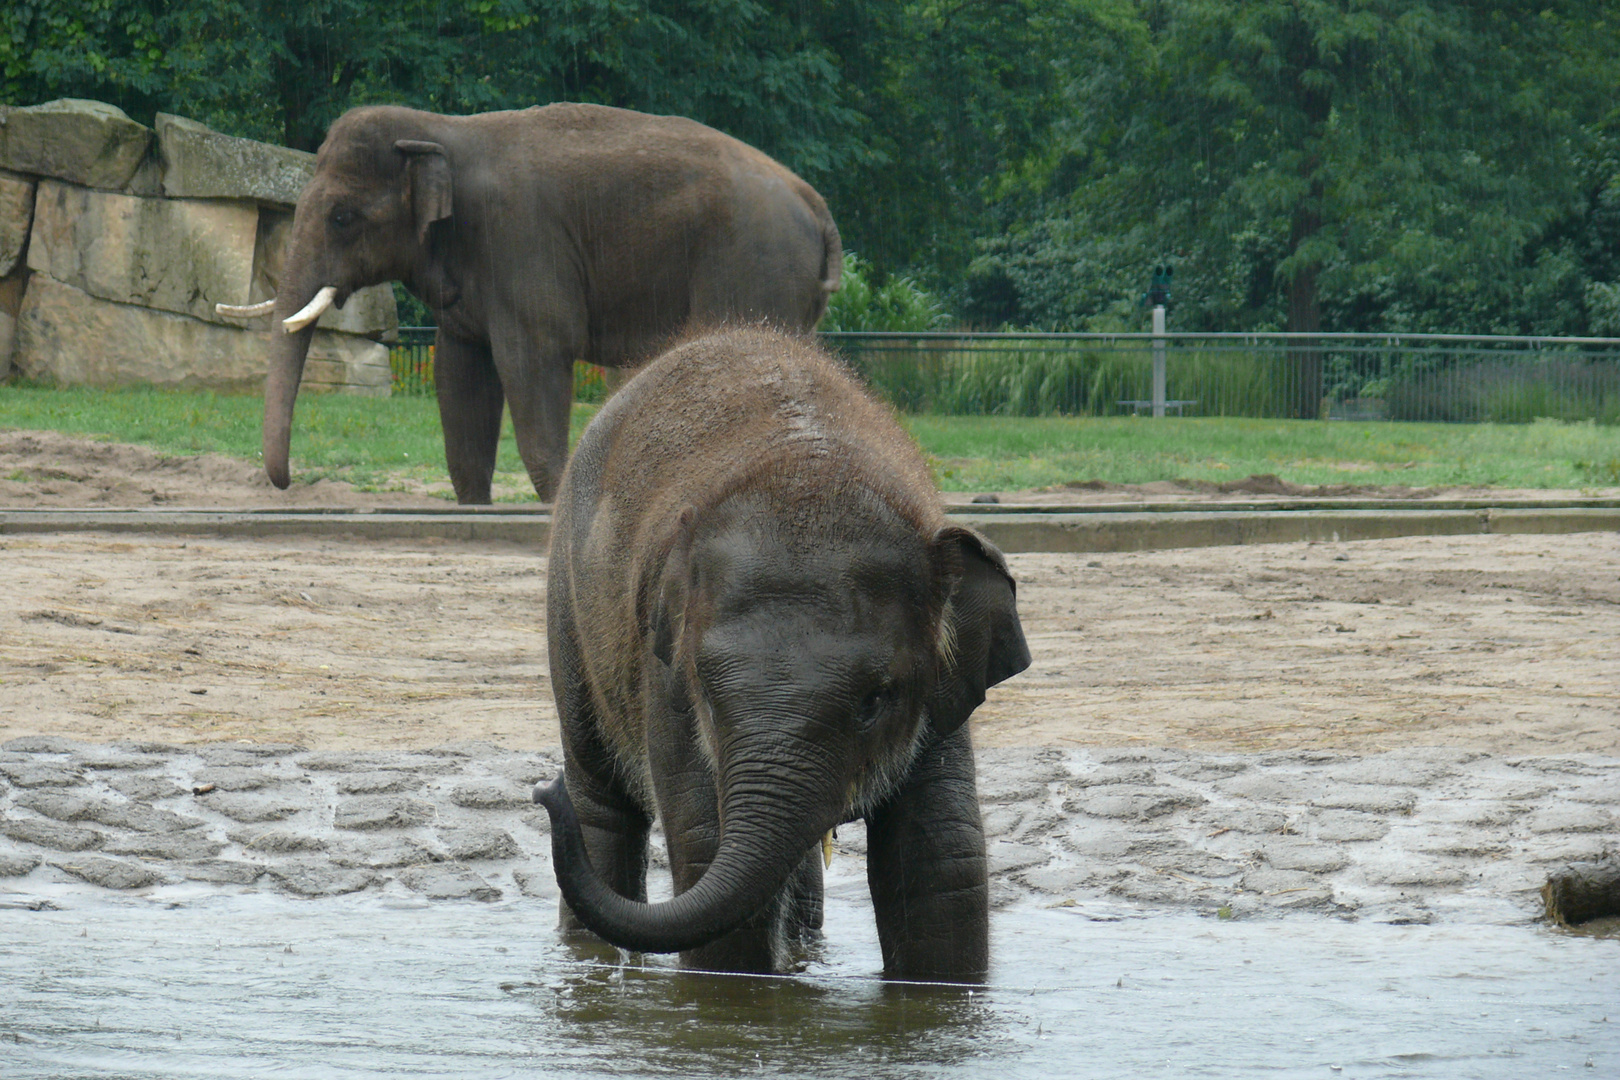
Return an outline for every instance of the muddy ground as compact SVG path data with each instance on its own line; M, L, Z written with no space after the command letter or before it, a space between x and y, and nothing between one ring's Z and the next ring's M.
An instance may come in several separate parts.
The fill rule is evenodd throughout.
M1112 554L1010 556L1033 666L994 691L974 719L998 904L1118 902L1251 912L1303 909L1392 922L1532 918L1548 864L1612 854L1620 835L1620 533L1559 536L1470 536ZM0 903L44 903L91 885L163 896L197 887L268 888L308 897L370 888L450 900L552 895L543 825L526 802L526 785L555 772L558 735L544 651L545 553L513 544L33 534L0 540L0 879ZM56 436L10 433L0 442L0 505L266 505L279 498L251 466L221 458L173 459ZM331 483L293 490L300 505L401 505L410 495L371 496ZM1244 491L1094 490L1095 498L1243 498ZM859 828L840 831L840 851L862 858Z
M1230 751L1321 748L1369 752L1418 746L1461 747L1502 754L1620 751L1620 534L1590 533L1564 536L1471 536L1113 554L1010 556L1034 665L993 692L973 721L981 747L1149 746ZM431 541L249 540L73 534L0 537L0 739L36 734L181 743L236 738L335 749L409 749L471 739L536 750L559 742L544 649L545 556L522 548Z
M973 721L996 905L1078 906L1090 918L1168 907L1236 917L1313 913L1381 922L1525 923L1539 915L1538 890L1550 869L1620 851L1620 579L1620 534L1488 536L1084 556L1012 555L1033 667L995 690ZM125 891L178 904L209 890L271 891L309 898L363 891L412 902L553 899L546 821L527 801L528 785L556 774L558 734L543 650L544 555L529 550L452 543L76 536L0 537L0 829L0 907L84 904L84 892ZM864 836L858 825L838 830L840 898L860 894Z
M1035 659L1032 669L995 691L974 720L980 746L1150 746L1236 750L1327 748L1368 752L1432 744L1507 753L1620 751L1620 534L1480 536L1088 555L1013 555L1021 613ZM544 648L545 553L519 548L431 541L367 542L43 535L0 539L0 739L26 734L181 742L241 738L325 748L413 748L472 738L532 749L558 743ZM275 493L255 465L213 455L181 458L44 432L0 433L0 505L312 505L405 505L413 495L364 493L331 481ZM1164 484L1126 491L1116 486L1068 489L1076 497L1161 499L1178 494ZM1179 497L1207 499L1287 493L1260 479L1225 491L1184 486Z

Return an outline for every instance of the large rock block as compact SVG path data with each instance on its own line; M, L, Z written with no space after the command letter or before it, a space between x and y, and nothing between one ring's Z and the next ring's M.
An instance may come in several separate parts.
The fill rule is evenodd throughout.
M17 265L26 247L31 227L36 184L32 178L0 173L0 279L10 274Z
M229 326L232 322L214 312L214 303L247 304L252 280L258 209L249 202L150 199L97 191L49 180L41 182L35 203L28 267L105 300L135 304Z
M163 167L163 192L170 197L247 199L289 207L296 205L301 190L313 175L315 154L221 134L196 121L160 112L156 118L156 136Z
M370 339L349 334L317 330L308 352L300 392L340 392L364 396L387 397L391 391L391 371L387 347Z
M234 329L183 316L100 299L40 272L30 277L17 322L14 362L24 377L62 385L110 386L136 384L243 389L262 387L268 352L268 333ZM386 396L389 388L388 350L374 342L354 336L317 332L306 369L303 389L313 392L332 390Z
M12 357L15 335L16 321L15 317L4 311L0 311L0 382L6 381L12 374Z
M17 266L9 276L0 277L0 382L8 379L12 373L12 360L17 316L20 310L28 277L27 266Z
M395 340L398 323L397 307L391 285L387 283L358 290L349 298L342 309L329 308L316 324L318 328L365 336L381 340ZM274 298L278 293L293 222L292 212L265 209L260 211L258 240L254 260L252 302ZM270 316L254 323L268 327Z
M152 130L129 119L121 109L105 103L76 99L62 99L29 107L0 106L0 167L17 172L51 177L94 188L117 190L131 182L152 140Z

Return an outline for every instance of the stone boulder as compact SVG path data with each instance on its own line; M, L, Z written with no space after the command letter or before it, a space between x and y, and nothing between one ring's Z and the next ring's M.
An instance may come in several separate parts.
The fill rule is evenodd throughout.
M0 106L0 168L16 172L51 177L94 188L116 190L129 184L147 153L153 132L130 118L114 105L78 99L62 99L28 107Z
M0 278L0 381L9 378L12 372L12 359L17 315L20 310L27 282L28 272L26 266L20 265L8 276Z
M32 222L36 183L32 178L0 173L0 278L6 278L18 264L26 247Z
M17 320L13 362L24 377L61 385L113 386L133 384L248 389L262 387L268 352L267 333L234 329L175 314L104 300L40 272L30 277ZM302 384L308 392L337 391L386 397L390 387L387 349L378 343L351 335L316 333Z
M241 325L215 313L214 303L240 305L249 302L259 210L248 202L150 199L92 190L48 180L41 182L35 203L28 268L104 300L141 306L231 326Z
M314 173L314 154L222 134L196 121L160 112L155 122L158 151L163 165L162 192L169 197L246 199L287 207L295 206L300 193Z
M391 392L391 371L387 347L370 339L349 334L318 330L312 340L301 382L301 392L340 392L364 396L387 397Z
M397 307L391 284L384 283L358 290L348 298L342 309L329 308L317 322L316 327L388 341L396 340L398 323ZM294 215L290 211L260 210L258 237L253 269L252 303L277 296ZM268 327L271 317L267 316L252 323Z
M12 355L15 336L16 322L15 316L0 310L0 382L6 381L12 374Z

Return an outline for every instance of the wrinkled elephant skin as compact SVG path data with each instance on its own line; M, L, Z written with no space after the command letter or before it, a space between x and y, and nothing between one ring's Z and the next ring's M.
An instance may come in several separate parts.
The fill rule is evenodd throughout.
M564 476L555 511L547 602L551 673L564 735L564 777L535 793L552 815L553 851L567 925L583 926L625 949L682 953L686 966L743 971L783 970L798 939L822 924L821 838L842 821L866 819L869 880L887 972L903 979L979 979L988 965L987 873L967 719L991 686L1029 665L1011 578L999 552L980 536L946 521L922 456L890 415L808 340L749 327L696 338L654 361L614 396L588 427ZM664 826L676 895L665 903L646 904L647 835L655 816Z
M397 279L434 311L438 324L434 372L450 476L460 503L488 503L504 404L509 407L519 452L540 498L551 499L566 459L575 360L617 367L645 362L689 326L763 322L789 329L813 329L840 280L842 257L838 232L820 195L782 165L743 143L693 121L583 104L560 104L458 118L381 105L351 110L331 127L297 207L273 320L263 430L265 469L276 486L287 487L293 408L316 317L364 286ZM226 310L247 318L254 308Z

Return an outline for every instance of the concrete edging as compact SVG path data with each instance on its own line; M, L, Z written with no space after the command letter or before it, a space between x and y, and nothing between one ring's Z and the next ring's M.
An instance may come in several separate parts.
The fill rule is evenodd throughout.
M1007 553L1070 553L1135 551L1309 541L1340 542L1414 536L1513 534L1561 534L1595 531L1620 531L1620 507L1611 500L1593 500L1600 504L1492 506L1342 509L1167 509L1139 510L1061 508L1054 511L1008 507L985 513L976 508L953 508L952 517L980 531ZM354 537L360 539L436 539L546 546L551 515L543 510L488 507L422 511L370 510L233 511L196 509L0 510L0 535L94 532L227 537Z

